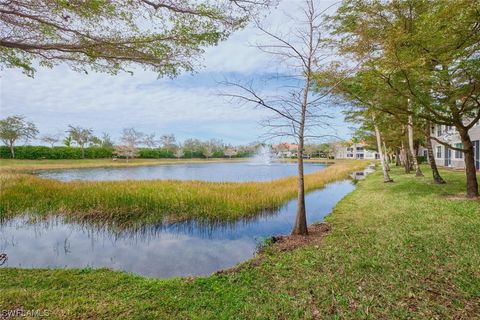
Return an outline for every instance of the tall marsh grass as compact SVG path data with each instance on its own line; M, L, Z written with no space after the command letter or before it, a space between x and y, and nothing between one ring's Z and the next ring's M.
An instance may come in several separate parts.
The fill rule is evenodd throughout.
M156 180L144 181L135 180L119 181L86 181L63 182L42 178L27 174L3 172L0 176L0 218L6 218L25 213L35 215L62 214L69 218L121 225L142 224L193 219L223 221L229 221L244 217L250 217L264 210L274 209L296 196L296 177L289 177L268 182L228 183L197 181ZM322 188L327 183L346 178L349 172L363 169L367 163L363 161L346 161L336 163L320 171L305 176L306 191Z

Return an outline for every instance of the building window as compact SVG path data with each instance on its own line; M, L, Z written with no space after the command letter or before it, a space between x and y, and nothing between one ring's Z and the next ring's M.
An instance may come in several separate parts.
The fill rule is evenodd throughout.
M356 157L358 159L364 159L364 154L357 154Z
M437 146L436 158L438 158L436 159L442 158L442 148L441 146Z
M362 147L358 147L357 146L356 151L364 151L364 148Z
M353 152L353 148L347 148L347 152Z
M353 154L347 154L347 158L353 158Z
M464 152L460 151L455 150L455 158L458 159L463 159L463 153ZM456 143L455 146L457 148L462 148L463 150L463 144L461 143Z
M442 134L442 125L437 125L437 135L439 138Z

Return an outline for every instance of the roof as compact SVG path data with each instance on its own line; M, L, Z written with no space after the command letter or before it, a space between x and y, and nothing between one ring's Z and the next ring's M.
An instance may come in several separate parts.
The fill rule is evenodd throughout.
M272 146L274 149L279 150L283 150L294 151L298 150L298 146L297 144L293 144L284 142L285 143L280 143Z

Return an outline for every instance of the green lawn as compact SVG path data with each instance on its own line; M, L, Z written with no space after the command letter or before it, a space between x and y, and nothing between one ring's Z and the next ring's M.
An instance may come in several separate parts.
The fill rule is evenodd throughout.
M449 200L446 196L464 193L465 179L463 173L442 171L448 185L432 185L429 178L416 178L393 169L394 184L383 184L380 171L358 184L358 189L342 200L328 219L332 229L320 246L308 246L291 251L279 251L273 244L254 262L247 263L237 272L198 278L164 280L152 279L106 270L28 270L0 268L0 308L47 309L51 318L100 319L368 319L478 319L480 314L480 202L464 200Z

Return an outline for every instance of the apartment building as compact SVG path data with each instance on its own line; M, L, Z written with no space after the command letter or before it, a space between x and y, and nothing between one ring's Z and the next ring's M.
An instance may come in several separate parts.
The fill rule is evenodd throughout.
M379 153L376 151L367 149L365 143L358 143L346 142L344 143L340 143L335 146L334 155L335 159L371 159L371 160L380 158Z
M433 149L436 162L438 166L451 167L451 168L464 169L465 167L464 156L463 152L453 150L441 144L434 140L432 140ZM463 146L461 139L456 129L452 126L438 125L432 125L431 130L431 135L442 141L446 142L453 147L462 148ZM480 170L480 123L478 123L469 131L470 137L473 143L474 149L475 162L477 170Z
M284 142L284 143L277 144L272 146L273 151L277 158L285 158L296 157L298 152L298 145Z

